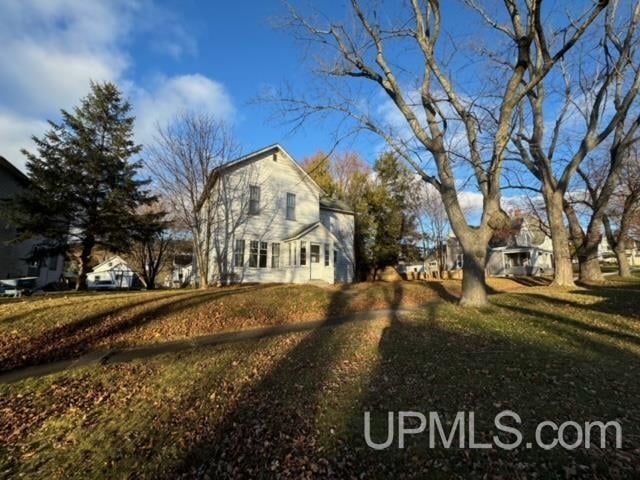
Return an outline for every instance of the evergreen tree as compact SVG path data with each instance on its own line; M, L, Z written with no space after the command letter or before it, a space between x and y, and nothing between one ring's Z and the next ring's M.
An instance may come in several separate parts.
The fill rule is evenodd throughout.
M384 153L377 160L374 166L377 187L370 201L370 209L376 225L375 239L373 249L373 264L376 271L390 265L396 265L401 258L414 260L417 255L415 244L418 236L417 231L416 219L410 208L409 196L411 192L412 179L410 171L393 153Z
M35 237L43 239L31 253L34 258L55 254L67 254L73 249L78 251L79 271L76 289L86 289L86 278L93 249L98 246L117 253L128 250L139 221L136 211L142 205L150 204L154 199L143 187L150 181L137 178L140 162L131 160L143 147L134 142L133 135L134 117L130 115L131 106L113 83L92 83L90 92L72 112L61 110L61 123L49 122L50 130L41 137L33 137L37 147L37 154L22 150L28 159L27 169L31 184L12 204L10 218L21 233L21 238Z

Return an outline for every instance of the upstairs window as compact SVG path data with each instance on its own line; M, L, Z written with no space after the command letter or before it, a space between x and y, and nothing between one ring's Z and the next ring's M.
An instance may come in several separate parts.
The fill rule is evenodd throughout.
M302 241L300 243L300 261L299 265L301 266L305 266L306 264L306 250L307 250L306 246L306 242Z
M249 214L254 215L258 215L260 212L260 186L251 185L250 187L249 210Z
M253 241L253 239L250 243L249 267L253 268L257 268L258 264L258 256L259 242L257 241Z
M280 266L280 244L278 243L272 243L272 247L271 266L273 268L279 268Z
M237 239L235 243L234 256L234 267L242 267L244 263L244 259L245 241Z
M286 215L286 219L289 220L295 220L296 195L291 193L287 193Z
M324 247L324 264L325 266L329 266L330 260L330 244L326 243Z
M267 242L260 242L260 250L259 267L262 268L266 268L267 266L267 250L268 246Z

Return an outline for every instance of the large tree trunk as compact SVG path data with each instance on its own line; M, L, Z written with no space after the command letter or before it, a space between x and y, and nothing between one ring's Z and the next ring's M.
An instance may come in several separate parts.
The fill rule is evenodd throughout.
M459 305L473 307L485 306L488 302L487 297L485 271L486 261L486 253L481 254L477 252L463 252L463 267L462 294Z
M598 283L604 280L602 273L598 256L598 247L602 238L600 232L602 226L600 222L595 222L590 225L579 252L579 281L586 283Z
M619 276L624 277L631 277L631 272L630 265L625 251L624 246L614 248L614 250L618 265L618 270Z
M569 240L567 230L564 222L563 195L559 192L549 192L544 195L546 205L554 255L554 277L552 286L571 287L575 286L569 244Z
M82 245L82 249L79 260L80 260L80 268L78 276L76 283L76 291L82 291L87 290L87 274L90 269L90 265L91 253L93 249L94 243L92 240L85 240Z
M602 239L601 233L602 227L602 223L600 220L600 215L594 216L591 220L585 234L576 212L572 205L565 203L565 213L569 222L569 226L572 239L577 255L579 266L579 281L585 283L599 283L603 281L598 254L598 248Z
M579 257L579 278L580 282L589 283L598 283L603 281L603 278L599 261L597 254L590 253L592 254L583 255Z

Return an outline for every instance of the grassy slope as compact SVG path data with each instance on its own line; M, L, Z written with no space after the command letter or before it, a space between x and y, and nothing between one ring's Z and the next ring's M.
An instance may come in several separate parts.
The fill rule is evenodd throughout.
M292 477L359 474L382 478L401 473L419 477L426 472L444 477L487 472L513 478L543 469L542 478L598 473L605 477L627 478L640 474L640 371L637 367L640 344L638 285L629 283L626 288L559 291L542 288L493 296L491 308L467 311L449 303L432 303L416 314L219 347L96 369L87 369L0 387L0 476L20 473L41 478L125 477L133 472L142 477L173 476L175 472L234 476L243 471L248 477L275 471ZM363 410L374 411L374 431L379 439L386 410L437 411L452 416L458 411L475 410L481 440L491 436L492 416L507 407L521 414L530 439L534 423L544 420L621 420L626 448L620 451L519 449L511 452L496 450L428 450L425 437L408 441L408 449L373 452L366 447L362 436ZM395 306L407 303L409 285L401 284L371 295Z
M389 308L392 284L377 283L337 287L258 285L219 289L145 292L132 293L54 296L0 304L0 371L55 359L73 357L94 348L129 345L183 338L248 327L314 320L330 315L339 315L362 310ZM436 283L429 287L416 283L406 284L403 307L413 307L438 299L444 294L456 293L460 282L449 282L443 285Z

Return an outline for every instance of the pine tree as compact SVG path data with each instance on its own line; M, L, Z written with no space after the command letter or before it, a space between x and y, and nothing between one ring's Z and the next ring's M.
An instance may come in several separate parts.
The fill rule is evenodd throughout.
M61 109L62 120L59 124L49 120L50 130L41 137L33 137L37 148L37 154L22 150L28 159L27 169L31 184L15 201L11 208L11 220L21 233L21 238L35 237L42 239L32 253L33 258L56 254L68 254L74 249L78 250L79 272L76 289L86 289L86 277L94 248L99 246L117 253L128 250L139 220L136 209L155 200L144 187L150 182L136 177L141 163L131 159L143 149L133 139L134 117L130 115L131 106L113 83L92 83L90 93L70 112Z
M376 161L374 168L376 175L376 189L370 202L370 209L376 224L376 231L373 249L373 263L376 271L390 265L395 265L402 258L414 260L417 255L415 244L417 237L417 229L416 220L409 207L409 198L411 186L411 174L406 166L393 153L384 153Z

